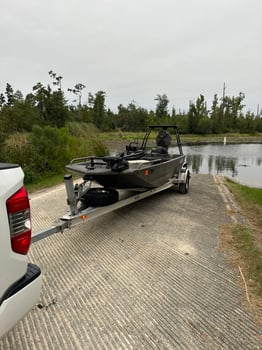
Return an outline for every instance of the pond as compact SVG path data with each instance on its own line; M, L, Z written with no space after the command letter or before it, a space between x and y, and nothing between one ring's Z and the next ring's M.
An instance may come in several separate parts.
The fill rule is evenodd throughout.
M240 183L251 187L262 188L262 144L225 144L214 145L208 144L210 145L205 145L183 146L183 151L187 156L187 160L188 166L192 174L214 174L226 176Z

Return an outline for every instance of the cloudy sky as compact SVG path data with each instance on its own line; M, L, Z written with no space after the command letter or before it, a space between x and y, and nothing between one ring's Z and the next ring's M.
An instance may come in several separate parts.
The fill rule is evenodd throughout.
M89 0L2 0L0 15L0 63L0 92L4 92L7 81L16 90L21 90L24 95L31 91L34 83L52 84L48 73L51 69L63 77L62 84L63 91L72 88L77 82L86 85L83 94L83 102L87 102L88 91L94 94L99 90L106 91L106 106L116 111L119 104L126 105L133 101L139 106L149 109L155 109L156 102L154 98L159 94L167 94L170 101L169 107L187 111L190 99L194 101L201 93L205 96L209 107L215 92L221 97L224 81L226 85L226 94L233 97L244 91L246 108L254 112L262 105L262 0L256 0Z

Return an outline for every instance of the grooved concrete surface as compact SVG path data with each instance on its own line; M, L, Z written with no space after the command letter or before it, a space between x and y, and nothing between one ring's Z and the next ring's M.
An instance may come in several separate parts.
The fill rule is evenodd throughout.
M194 175L191 180L190 191L187 195L167 191L103 216L73 229L54 235L32 245L29 259L42 267L43 277L43 287L39 303L0 343L0 350L15 349L113 349L262 349L261 329L254 323L253 317L244 306L245 293L242 287L238 270L231 267L227 262L228 252L222 252L220 229L233 220L239 220L239 213L220 179L207 175ZM31 195L31 204L35 231L51 225L55 219L66 212L64 186L59 186L50 190Z

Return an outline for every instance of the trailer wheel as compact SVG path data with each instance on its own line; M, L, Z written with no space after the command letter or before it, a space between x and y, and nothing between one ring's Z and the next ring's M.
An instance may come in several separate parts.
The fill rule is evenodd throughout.
M183 183L180 183L179 186L179 192L183 194L184 194L188 193L189 187L189 177L187 174L186 179L187 180Z
M85 193L81 198L82 203L91 207L97 207L109 205L114 203L118 201L119 197L117 190L110 188L106 188L100 187L102 188L97 187L99 188L92 188Z

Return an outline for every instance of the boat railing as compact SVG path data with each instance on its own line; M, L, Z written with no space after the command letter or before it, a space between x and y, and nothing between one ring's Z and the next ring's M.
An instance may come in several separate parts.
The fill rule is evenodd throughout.
M87 168L94 168L94 166L105 167L109 166L108 165L103 158L105 157L89 156L85 156L87 157L83 157L75 158L70 161L70 165L78 164L79 165L85 165L89 167Z
M89 161L93 158L95 157L89 156L85 156L87 157L82 157L74 158L70 161L70 165L77 163L85 162Z

